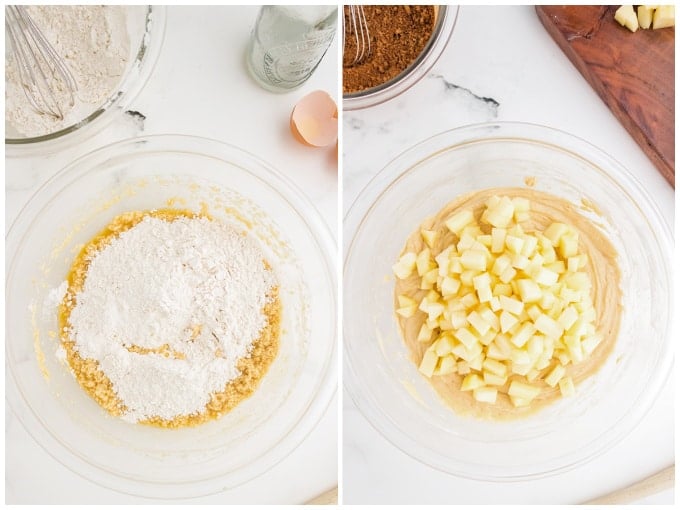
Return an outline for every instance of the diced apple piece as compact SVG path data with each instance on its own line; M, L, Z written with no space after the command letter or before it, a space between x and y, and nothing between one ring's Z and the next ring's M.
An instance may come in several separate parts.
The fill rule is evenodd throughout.
M457 251L462 253L463 251L471 249L476 243L476 239L472 236L464 232L461 236L459 241L456 246Z
M502 253L504 249L505 243L505 239L507 231L503 228L497 228L493 227L491 233L492 242L491 245L491 253Z
M473 357L469 363L470 368L474 370L480 371L481 369L482 363L485 358L484 353L480 353Z
M635 32L639 27L638 19L632 5L623 5L616 10L614 17L619 24L628 28L631 32Z
M423 276L431 270L436 268L436 264L432 259L430 249L426 248L417 254L416 261L416 268L419 276Z
M504 333L508 332L518 321L517 317L507 311L503 309L500 315L500 320L501 332ZM501 296L504 297L506 296Z
M437 367L434 372L434 375L439 375L441 376L450 374L455 373L457 368L457 364L454 356L449 354L441 358Z
M510 384L508 391L508 395L528 400L530 401L537 397L541 391L539 387L523 383L517 380L513 380Z
M493 287L492 291L494 295L499 297L502 295L508 297L512 296L512 289L511 285L503 283L498 283Z
M413 316L416 312L418 308L416 305L411 306L401 307L396 310L396 313L405 318L409 318Z
M512 202L508 197L503 196L497 204L488 206L482 215L482 220L498 228L504 228L508 226L512 220L514 212L514 206Z
M476 311L472 311L467 317L467 320L480 335L483 335L490 329L491 325Z
M547 315L541 312L541 315L535 320L534 325L536 329L547 336L555 339L560 337L563 333L564 329L559 323Z
M583 359L583 351L580 340L579 338L571 335L565 335L563 340L567 348L569 357L573 363L580 363Z
M488 403L492 404L496 402L497 396L497 389L486 386L481 387L473 389L473 396L476 401L484 403Z
M488 249L492 248L492 236L489 234L485 234L477 236L477 241Z
M555 387L562 378L566 372L566 368L559 364L552 369L544 379L545 382L551 387Z
M464 295L460 298L460 302L464 305L465 309L468 309L473 307L478 304L479 304L479 300L478 300L476 295L473 291L469 293Z
M506 384L508 377L506 376L500 376L486 371L482 371L483 379L486 385L495 386L502 386Z
M489 273L483 273L473 278L473 287L477 292L478 298L481 303L489 302L493 296L490 285L491 281Z
M465 310L459 310L455 311L451 311L449 319L454 329L459 329L468 325L467 316Z
M539 301L539 306L544 310L549 310L554 304L557 299L553 293L548 290L544 290L541 298Z
M399 260L392 268L395 275L400 279L405 279L409 277L412 273L416 266L416 260L417 256L416 253L411 252L407 252L401 256Z
M496 344L492 342L487 349L487 359L506 360L508 359L508 356L502 352Z
M432 289L433 285L437 282L438 278L438 274L437 269L432 269L422 277L421 282L421 289Z
M542 313L540 309L536 304L533 305L526 309L527 313L527 314L531 320L535 321Z
M453 336L449 333L441 334L434 344L435 351L439 357L445 356L452 352L456 344Z
M569 257L567 261L567 270L570 272L576 272L585 266L587 261L587 257L584 253L576 256Z
M536 283L546 286L550 286L554 284L558 281L558 277L559 277L558 273L552 271L544 267L543 266L538 272L535 278Z
M557 321L564 330L568 330L575 323L578 318L578 313L575 307L570 305L566 307L557 320Z
M452 232L457 235L468 225L474 220L473 212L470 208L457 213L445 221L445 226Z
M653 6L639 5L637 11L638 25L639 23L640 28L649 29L652 23L652 19L654 11Z
M517 316L521 313L524 308L524 303L521 301L512 297L508 297L503 295L499 297L501 309L513 314Z
M500 376L505 376L507 373L507 366L503 363L499 361L492 359L486 358L483 363L482 367L484 371Z
M429 328L424 322L421 327L419 333L417 337L417 341L420 342L429 342L432 338L433 329Z
M567 259L570 257L575 256L578 252L578 235L575 233L567 233L560 238L559 246L558 251L563 259Z
M486 255L483 251L470 249L462 252L461 257L461 264L465 269L469 269L479 271L485 271L487 266L487 260Z
M489 302L490 309L495 312L499 311L501 309L500 305L500 301L498 297L494 295Z
M581 346L583 351L585 355L590 356L597 346L601 343L602 339L601 335L597 334L593 334L584 338L581 342Z
M514 365L531 365L531 357L527 351L522 349L513 349L510 355L510 359Z
M492 269L492 273L498 276L502 275L505 270L511 266L511 259L507 254L502 254L495 260Z
M553 247L559 246L559 243L562 236L569 232L569 226L563 223L555 222L550 225L543 233L544 236L549 239Z
M519 293L523 302L526 303L536 302L540 300L542 296L542 292L539 286L533 281L529 279L520 279L516 280Z
M559 381L559 385L560 391L563 397L568 397L574 395L575 391L573 380L569 377L565 377Z
M510 235L506 235L505 239L505 243L511 253L516 254L520 254L524 245L524 240L519 237Z
M508 266L503 272L500 276L500 278L501 282L506 283L506 284L512 281L514 277L515 277L517 273L515 269L511 266Z
M479 313L490 326L493 329L497 331L500 329L500 322L498 317L490 307L490 303L489 305L480 306L478 310Z
M521 252L521 254L528 257L532 257L535 254L538 242L538 238L534 236L524 236L524 243Z
M515 269L525 270L529 264L529 260L526 256L519 254L514 254L511 260L512 267L517 268Z
M399 295L397 298L399 305L399 307L402 307L417 306L417 302L413 299L408 296L404 295Z
M653 20L653 29L657 29L670 27L674 27L674 5L663 5L665 6L660 6L654 11Z
M427 377L432 377L434 371L437 365L439 357L435 352L431 350L427 350L424 354L419 367L420 372Z
M438 274L441 276L448 276L450 269L450 258L453 248L450 246L444 250L434 257L435 262L438 268Z
M532 335L526 345L527 350L529 355L532 360L537 360L543 352L545 343L545 337L538 335Z
M517 212L530 212L530 203L529 199L522 197L513 197L512 202L516 213Z
M460 288L461 284L460 280L449 276L443 278L440 288L444 298L455 296Z
M477 374L472 373L465 376L461 384L461 391L470 391L480 387L484 386L484 382L481 376Z
M454 256L449 259L448 272L451 274L459 274L463 272L463 268L459 256Z
M525 322L515 334L510 339L511 343L520 348L524 346L524 345L534 333L535 329L534 325L529 322Z
M456 369L457 373L461 375L465 375L470 374L471 370L469 365L466 361L462 360L459 360L456 365Z
M477 338L468 328L464 327L454 331L453 335L468 349L472 349L474 345L479 343Z
M483 345L488 347L495 338L497 334L497 331L493 329L489 329L486 333L479 338L479 342Z
M424 241L429 248L433 248L436 242L438 235L437 231L431 230L423 230L425 229L421 230L421 235Z
M460 275L460 280L462 284L463 285L467 287L472 287L473 285L473 278L479 274L479 271L471 270L464 270Z

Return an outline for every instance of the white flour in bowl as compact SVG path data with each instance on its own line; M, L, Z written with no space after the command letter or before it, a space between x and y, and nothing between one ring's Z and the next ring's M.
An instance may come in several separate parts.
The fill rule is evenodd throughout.
M123 418L134 422L154 417L168 420L202 412L213 394L224 390L227 383L240 375L238 361L249 355L253 345L268 322L263 310L270 298L269 293L277 284L274 272L265 267L262 252L254 241L224 224L204 218L180 218L171 222L146 216L141 222L121 234L91 258L83 289L75 295L76 304L70 315L70 335L81 358L96 360L127 410Z
M65 91L58 92L57 97L65 114L63 119L35 111L26 97L20 80L17 65L9 47L5 65L6 92L5 115L6 130L17 132L26 137L35 137L52 133L82 121L105 103L121 81L130 57L130 38L128 34L124 6L30 6L26 9L43 34L66 63L77 83L74 106L70 106L70 100Z

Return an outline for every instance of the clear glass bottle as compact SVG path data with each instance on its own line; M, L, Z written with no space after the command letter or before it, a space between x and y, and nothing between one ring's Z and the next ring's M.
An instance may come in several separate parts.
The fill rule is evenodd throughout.
M318 65L331 43L337 28L337 5L315 6L277 6L262 6L252 32L246 55L247 66L254 79L263 87L271 91L284 92L298 88L309 78Z

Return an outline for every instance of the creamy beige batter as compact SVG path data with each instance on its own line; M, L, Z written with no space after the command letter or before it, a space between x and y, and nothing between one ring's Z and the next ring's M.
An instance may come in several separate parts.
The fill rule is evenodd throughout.
M445 225L445 220L461 209L473 208L476 220L480 218L486 202L492 195L528 198L531 203L530 220L520 223L525 232L530 233L545 230L552 222L562 222L575 228L579 234L579 252L588 254L588 264L583 270L589 274L592 282L593 305L597 313L596 328L603 340L589 357L580 363L567 365L566 376L570 376L576 385L596 372L603 364L613 349L619 329L621 310L620 272L616 261L617 253L609 240L592 222L580 214L576 206L555 196L528 188L493 188L462 196L447 205L435 216L426 220L408 239L402 253L409 252L417 253L427 247L420 233L421 229L434 230L438 233L436 243L430 250L435 257L448 246L458 241L457 236L449 231ZM527 407L514 407L507 395L508 386L514 378L523 379L513 375L509 377L505 386L499 388L496 404L485 404L477 402L470 391L459 391L463 376L455 373L442 376L433 376L429 381L446 404L461 414L493 419L504 419L520 417L531 413L560 397L559 388L552 388L542 381L531 383L543 387L540 395ZM429 344L417 341L417 335L427 316L419 310L415 315L407 319L397 315L401 331L413 362L419 365ZM398 308L397 295L407 295L419 302L429 291L419 289L421 278L415 273L405 280L396 279L394 307ZM490 233L491 225L479 223L484 233ZM549 371L550 367L541 372L541 377Z

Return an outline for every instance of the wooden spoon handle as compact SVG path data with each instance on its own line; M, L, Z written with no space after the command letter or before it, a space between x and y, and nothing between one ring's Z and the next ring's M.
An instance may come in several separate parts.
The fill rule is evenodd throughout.
M338 502L338 489L339 488L335 487L304 503L307 505L336 505Z
M675 467L674 464L645 479L601 497L596 498L585 503L589 505L620 504L626 504L673 487L674 483L674 473Z

